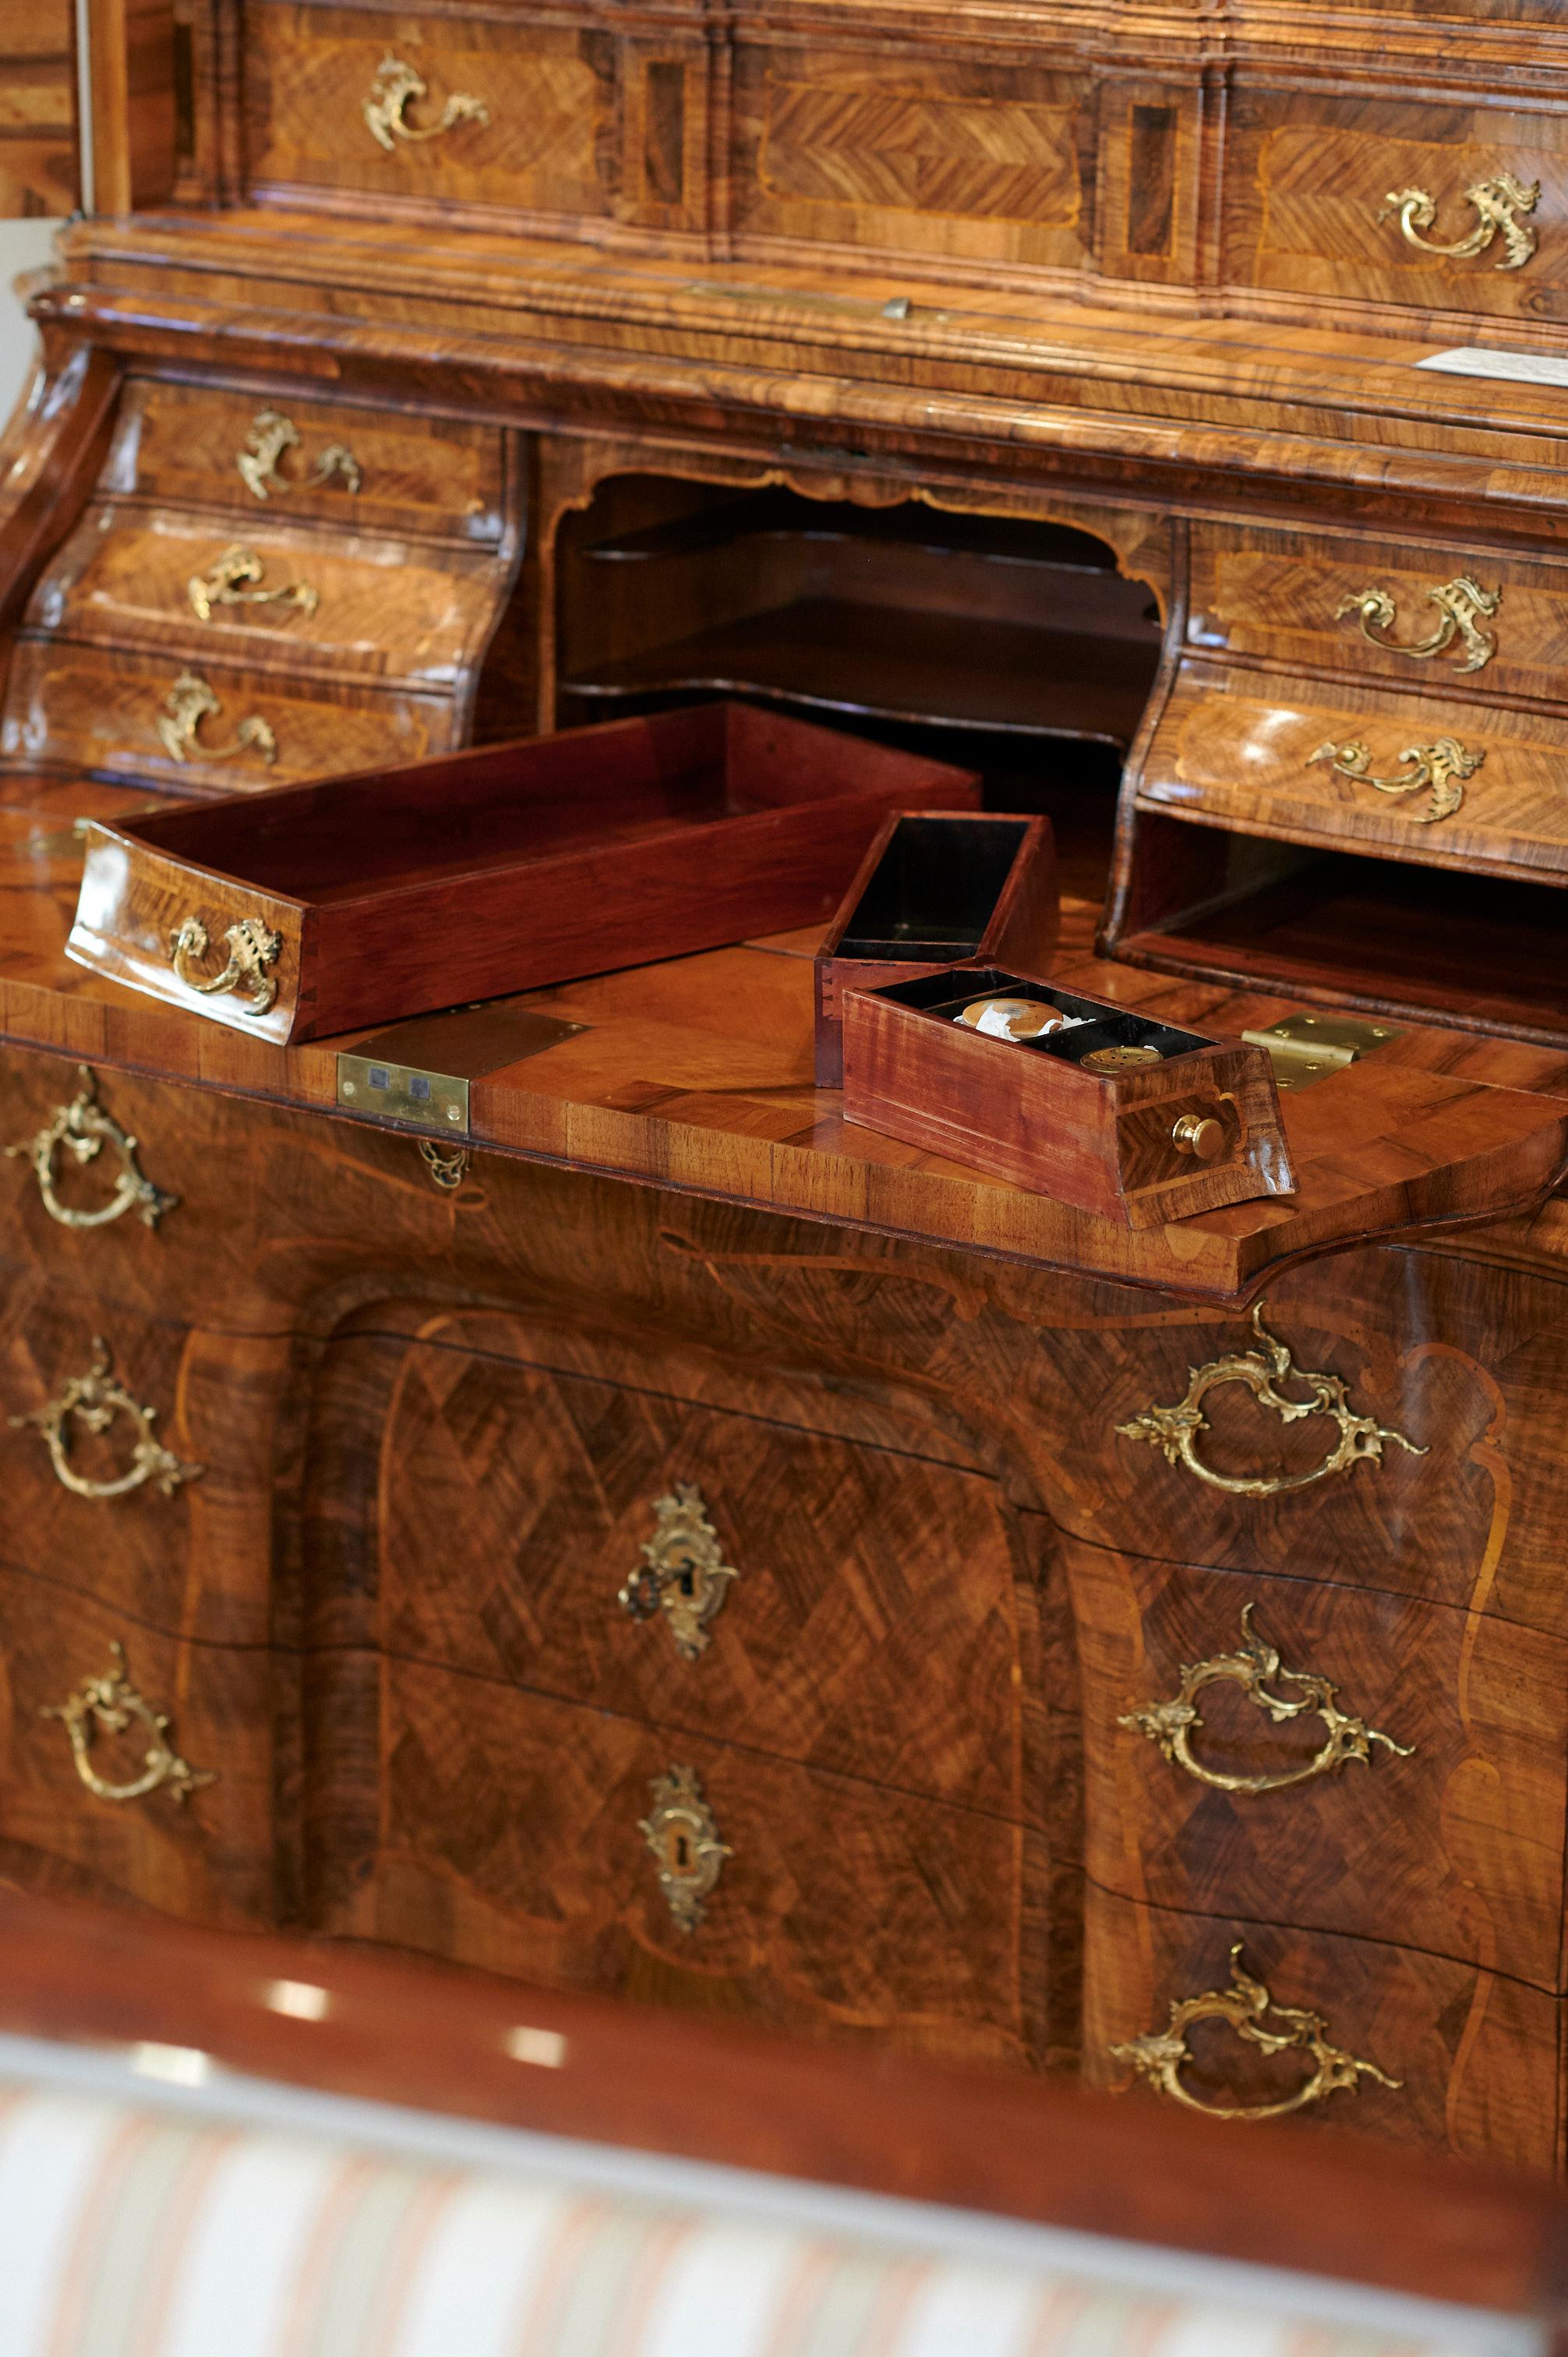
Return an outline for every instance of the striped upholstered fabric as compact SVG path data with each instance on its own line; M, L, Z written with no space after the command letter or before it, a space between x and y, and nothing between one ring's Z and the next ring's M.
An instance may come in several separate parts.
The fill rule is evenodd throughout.
M737 2217L698 2204L666 2205L520 2171L445 2167L324 2136L211 2120L77 2091L16 2085L0 2093L0 2351L4 2357L1416 2357L1466 2344L1247 2312L1224 2299L1130 2288L1052 2268L852 2239L794 2221Z

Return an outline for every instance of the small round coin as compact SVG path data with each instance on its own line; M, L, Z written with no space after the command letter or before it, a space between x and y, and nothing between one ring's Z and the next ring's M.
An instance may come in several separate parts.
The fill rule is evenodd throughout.
M1111 1046L1090 1051L1080 1060L1082 1068L1101 1074L1109 1074L1161 1062L1164 1059L1158 1049L1147 1045L1125 1044Z

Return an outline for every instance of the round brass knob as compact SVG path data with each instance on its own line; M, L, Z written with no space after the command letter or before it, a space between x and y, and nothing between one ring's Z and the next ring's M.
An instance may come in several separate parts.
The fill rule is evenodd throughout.
M1187 1113L1176 1120L1172 1130L1172 1139L1178 1151L1195 1157L1203 1162L1211 1162L1219 1157L1225 1146L1225 1134L1221 1123L1214 1117Z

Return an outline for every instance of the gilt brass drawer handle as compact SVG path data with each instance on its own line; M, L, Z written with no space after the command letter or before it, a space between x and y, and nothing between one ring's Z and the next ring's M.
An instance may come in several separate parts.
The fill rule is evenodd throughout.
M706 1625L721 1609L737 1571L725 1563L717 1534L708 1519L705 1503L696 1485L677 1480L671 1491L654 1501L655 1528L653 1538L641 1544L645 1564L630 1575L617 1600L632 1619L646 1620L662 1610L677 1651L689 1662L699 1658L711 1642Z
M1464 191L1463 200L1475 208L1478 220L1464 237L1448 245L1429 241L1419 233L1435 223L1437 202L1428 192L1413 187L1389 192L1377 218L1381 221L1397 213L1403 240L1427 255L1468 260L1487 251L1500 230L1504 242L1504 255L1492 266L1507 272L1522 268L1537 250L1537 232L1517 217L1533 212L1541 192L1539 181L1526 185L1506 170L1495 177L1474 183Z
M279 472L279 461L286 451L300 447L302 437L290 417L275 409L265 408L254 418L242 448L236 456L236 465L245 485L259 501L276 494L285 494L301 487ZM352 451L343 443L334 442L321 451L304 488L324 488L340 476L349 493L356 494L361 490L362 470Z
M216 1771L194 1770L170 1744L168 1714L155 1711L129 1680L124 1649L114 1641L110 1668L100 1677L86 1677L63 1705L45 1706L39 1716L63 1720L67 1729L76 1770L82 1784L97 1798L114 1803L134 1802L164 1788L181 1803L191 1792L217 1781ZM119 1734L126 1731L138 1721L149 1738L141 1776L118 1785L102 1780L92 1768L91 1750L96 1732Z
M1397 756L1401 761L1415 765L1408 774L1383 778L1371 774L1369 748L1363 740L1326 741L1307 757L1307 766L1327 760L1337 774L1388 796L1401 798L1425 791L1429 797L1427 808L1410 813L1414 823L1435 823L1455 815L1465 804L1465 784L1486 761L1486 750L1472 750L1452 737L1442 737L1427 746L1409 746Z
M639 1825L658 1865L658 1878L675 1925L689 1934L705 1919L705 1901L718 1881L724 1860L735 1853L720 1837L714 1818L703 1799L695 1769L677 1765L651 1781L655 1806Z
M193 611L203 623L212 621L214 608L242 605L279 606L311 616L319 604L318 592L302 580L269 588L260 587L265 569L264 561L243 544L232 544L214 562L206 575L194 576L188 582L188 595Z
M268 767L276 759L277 746L274 732L265 718L253 715L240 720L233 741L219 748L201 742L198 733L204 718L217 716L223 708L220 698L204 679L186 669L166 694L164 714L157 720L157 734L166 751L177 760L184 762L190 756L208 761L231 759L248 751L255 753Z
M1171 1700L1142 1706L1118 1718L1118 1726L1155 1741L1164 1757L1203 1784L1239 1795L1254 1795L1280 1790L1336 1770L1348 1760L1370 1763L1370 1745L1380 1744L1401 1758L1412 1756L1413 1750L1337 1707L1337 1685L1320 1675L1283 1669L1278 1651L1256 1635L1252 1625L1253 1603L1248 1602L1241 1609L1242 1645L1236 1652L1182 1667L1178 1694ZM1249 1701L1278 1725L1305 1714L1320 1717L1328 1730L1320 1750L1304 1766L1273 1775L1234 1775L1209 1769L1193 1755L1189 1738L1205 1726L1195 1699L1207 1685L1223 1682L1239 1685ZM1271 1681L1297 1687L1299 1697L1293 1699L1267 1691Z
M137 1162L138 1139L126 1133L97 1100L95 1078L88 1066L79 1066L80 1092L70 1103L58 1107L51 1121L30 1140L5 1147L6 1157L26 1157L32 1166L46 1211L57 1222L76 1231L104 1227L134 1211L154 1230L162 1215L178 1203L178 1197L160 1189L144 1176ZM106 1144L119 1156L120 1170L112 1196L95 1211L82 1211L61 1202L54 1188L55 1157L61 1150L79 1168L96 1161Z
M57 1478L64 1487L81 1497L102 1500L122 1497L149 1483L169 1497L183 1483L201 1478L206 1467L183 1462L154 1437L156 1411L136 1401L113 1374L109 1351L102 1339L94 1339L94 1360L88 1372L68 1380L59 1395L40 1408L9 1418L14 1430L36 1426L46 1443ZM132 1423L136 1435L128 1469L113 1480L95 1480L81 1474L70 1461L70 1421L76 1417L86 1431L102 1435L122 1414Z
M1324 2018L1313 2010L1277 2006L1264 1985L1249 1977L1241 1967L1242 1943L1230 1949L1231 1986L1171 2003L1168 2029L1110 2047L1112 2058L1130 2064L1152 2086L1185 2106L1211 2117L1230 2120L1262 2120L1294 2112L1338 2092L1358 2093L1359 2076L1368 2075L1392 2091L1403 2083L1329 2042ZM1202 2103L1183 2086L1179 2073L1192 2058L1186 2040L1190 2025L1204 2018L1223 2020L1244 2040L1273 2055L1297 2049L1313 2058L1314 2072L1293 2094L1276 2102L1248 2105L1223 2105ZM1278 2029L1266 2026L1271 2014Z
M1497 637L1480 628L1480 621L1495 617L1501 603L1501 587L1487 593L1471 576L1463 576L1423 592L1425 600L1437 606L1442 619L1431 635L1422 641L1402 642L1382 634L1391 630L1396 619L1396 600L1391 592L1376 587L1345 596L1334 610L1336 620L1356 613L1363 637L1374 645L1412 659L1426 660L1444 652L1458 634L1466 652L1455 669L1462 674L1484 668L1497 651Z
M440 137L465 119L487 125L491 121L488 105L476 96L459 92L449 95L436 122L419 128L408 123L404 111L410 102L423 101L429 96L429 85L414 68L389 53L381 62L371 95L361 103L364 119L373 137L388 153L393 152L398 142L422 142Z
M177 980L199 995L214 996L243 992L243 1011L257 1018L266 1013L276 1000L278 984L268 969L276 963L283 947L282 936L267 927L261 918L244 918L227 929L223 940L229 952L228 963L217 974L205 978L195 970L195 962L207 955L210 941L203 921L195 915L187 917L170 935L170 961Z
M1290 1349L1267 1332L1261 1320L1265 1303L1261 1299L1253 1308L1251 1322L1261 1349L1230 1353L1190 1370L1187 1390L1179 1403L1145 1409L1115 1428L1118 1434L1159 1448L1171 1466L1181 1466L1209 1485L1233 1495L1257 1497L1278 1495L1383 1457L1383 1443L1391 1441L1413 1456L1426 1456L1428 1448L1349 1408L1344 1380L1328 1373L1294 1369ZM1230 1476L1209 1467L1197 1455L1197 1437L1209 1428L1201 1405L1209 1389L1230 1382L1241 1383L1259 1403L1288 1424L1315 1414L1328 1415L1338 1426L1338 1442L1323 1462L1305 1472L1262 1476ZM1305 1385L1313 1396L1302 1402L1284 1397L1275 1386L1288 1378Z

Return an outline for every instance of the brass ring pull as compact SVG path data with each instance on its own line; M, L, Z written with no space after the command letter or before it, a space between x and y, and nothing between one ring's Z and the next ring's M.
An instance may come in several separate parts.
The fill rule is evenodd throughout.
M212 563L206 575L192 576L188 584L188 596L193 611L203 623L212 621L214 608L242 605L280 606L309 615L316 613L319 601L317 591L302 580L269 588L261 587L265 570L264 560L241 544L232 544Z
M279 472L279 461L286 451L300 447L302 436L291 419L284 413L269 407L257 414L235 462L243 482L258 500L265 501L273 494L285 494L300 486ZM358 494L362 485L362 470L349 446L335 441L321 451L305 487L324 488L340 475L348 493Z
M227 964L217 974L205 978L194 970L194 962L206 955L210 940L200 918L188 916L170 936L170 961L177 980L199 995L213 996L244 992L243 1011L255 1017L264 1015L275 1002L278 985L267 969L276 963L283 946L282 936L268 928L261 918L244 918L227 929L223 938L230 953Z
M695 1769L678 1765L650 1781L655 1803L650 1815L639 1825L658 1865L658 1880L678 1930L690 1934L704 1919L706 1900L717 1883L724 1860L735 1853L719 1836L716 1823L703 1798Z
M198 733L205 717L216 717L223 708L220 698L206 681L186 668L168 690L156 726L159 740L174 759L183 762L193 755L205 761L227 760L252 750L269 767L274 762L278 747L272 726L259 715L249 716L240 721L232 742L217 748L200 741Z
M156 1411L137 1402L112 1373L110 1353L101 1338L94 1340L94 1361L88 1372L69 1380L59 1396L42 1407L9 1419L13 1430L33 1426L43 1435L58 1480L76 1495L101 1501L124 1496L150 1482L169 1497L182 1483L200 1478L206 1468L183 1462L154 1437ZM102 1435L118 1415L127 1416L137 1435L127 1470L113 1480L98 1480L80 1474L70 1460L70 1420L77 1417L87 1431Z
M124 1647L114 1641L110 1668L101 1677L87 1677L63 1705L45 1706L38 1715L64 1721L79 1780L95 1797L113 1803L134 1802L163 1787L182 1803L189 1792L216 1781L216 1771L194 1770L168 1742L168 1714L155 1711L129 1680ZM126 1731L138 1721L149 1738L142 1774L131 1781L114 1784L100 1777L92 1766L91 1749L96 1731L117 1734Z
M1357 614L1362 634L1372 645L1416 660L1431 659L1446 651L1457 634L1465 651L1465 659L1454 666L1460 674L1483 669L1497 651L1497 638L1479 625L1496 616L1501 602L1501 588L1487 593L1470 576L1461 576L1423 591L1423 599L1438 607L1441 619L1428 639L1403 643L1385 635L1395 624L1397 610L1394 594L1376 586L1344 597L1335 609L1335 620Z
M407 122L404 111L409 103L424 100L429 95L429 85L414 68L389 53L382 58L371 94L362 103L362 114L373 138L387 153L393 153L398 142L424 142L442 136L465 119L487 125L491 121L488 106L479 98L461 92L449 95L436 122L419 128Z
M1424 254L1441 258L1471 259L1487 251L1500 231L1504 242L1504 254L1493 266L1505 272L1521 268L1537 251L1537 231L1517 217L1534 211L1541 194L1540 181L1525 184L1505 170L1489 178L1476 182L1464 191L1463 200L1476 208L1477 221L1465 236L1450 244L1432 242L1419 233L1434 223L1438 206L1429 192L1413 187L1389 192L1377 218L1381 221L1397 213L1402 237Z
M699 1658L711 1642L706 1625L721 1609L737 1571L723 1562L723 1552L698 1486L677 1480L672 1491L654 1501L655 1528L652 1539L640 1544L645 1564L633 1572L618 1592L618 1601L629 1617L642 1620L661 1610L678 1652L689 1662Z
M138 1139L127 1134L97 1100L94 1076L88 1066L79 1066L80 1092L70 1103L58 1107L51 1121L30 1140L5 1147L6 1157L26 1157L32 1166L46 1211L52 1220L72 1230L103 1228L134 1211L154 1230L162 1215L177 1204L179 1198L159 1189L144 1176L136 1160ZM95 1161L106 1144L119 1156L121 1168L112 1196L95 1211L82 1211L61 1202L54 1189L55 1154L61 1151L81 1168Z
M1430 1452L1397 1431L1349 1408L1344 1380L1328 1373L1294 1369L1290 1350L1267 1331L1261 1321L1265 1303L1261 1299L1253 1308L1251 1321L1261 1349L1231 1353L1189 1371L1188 1388L1179 1403L1145 1409L1115 1428L1118 1434L1159 1448L1170 1466L1180 1465L1207 1484L1234 1496L1265 1497L1300 1489L1325 1478L1349 1471L1361 1462L1380 1462L1387 1441L1419 1458ZM1331 1417L1338 1427L1338 1441L1323 1462L1302 1473L1232 1477L1209 1468L1197 1454L1197 1437L1209 1428L1201 1405L1209 1390L1231 1381L1243 1384L1259 1403L1288 1424L1318 1413ZM1304 1402L1284 1397L1275 1386L1288 1377L1306 1385L1313 1396Z
M1435 823L1455 815L1465 804L1465 784L1486 761L1486 750L1472 750L1452 737L1442 737L1427 746L1412 745L1400 752L1399 760L1415 765L1410 774L1383 778L1371 774L1369 748L1363 740L1326 741L1307 757L1307 766L1327 760L1337 774L1386 796L1401 798L1424 791L1429 795L1428 807L1410 813L1414 823Z
M1182 1667L1178 1694L1167 1701L1144 1706L1119 1717L1118 1726L1155 1741L1165 1759L1205 1785L1239 1795L1253 1795L1281 1790L1334 1771L1352 1759L1370 1765L1370 1745L1380 1744L1401 1758L1412 1756L1413 1750L1337 1707L1337 1685L1320 1675L1283 1669L1278 1651L1257 1636L1252 1625L1253 1603L1247 1602L1240 1612L1243 1642L1237 1652ZM1325 1742L1308 1764L1277 1774L1240 1776L1212 1770L1193 1755L1189 1738L1205 1726L1195 1699L1207 1685L1225 1682L1240 1686L1249 1701L1278 1725L1305 1714L1320 1717L1327 1731ZM1272 1681L1297 1687L1298 1698L1293 1699L1267 1691Z
M1240 1965L1243 1943L1237 1943L1230 1950L1231 1986L1171 2003L1168 2028L1109 2048L1113 2059L1129 2063L1151 2086L1187 2107L1209 2117L1229 2120L1262 2120L1293 2113L1338 2092L1358 2093L1359 2076L1368 2075L1392 2091L1403 2083L1328 2042L1325 2018L1313 2010L1277 2006L1264 1985L1249 1977ZM1217 2018L1229 2024L1241 2039L1272 2055L1297 2049L1313 2058L1314 2072L1292 2095L1274 2102L1250 2105L1219 2105L1202 2103L1183 2086L1179 2073L1191 2058L1186 2033L1193 2022ZM1266 2027L1270 2014L1280 2028Z

